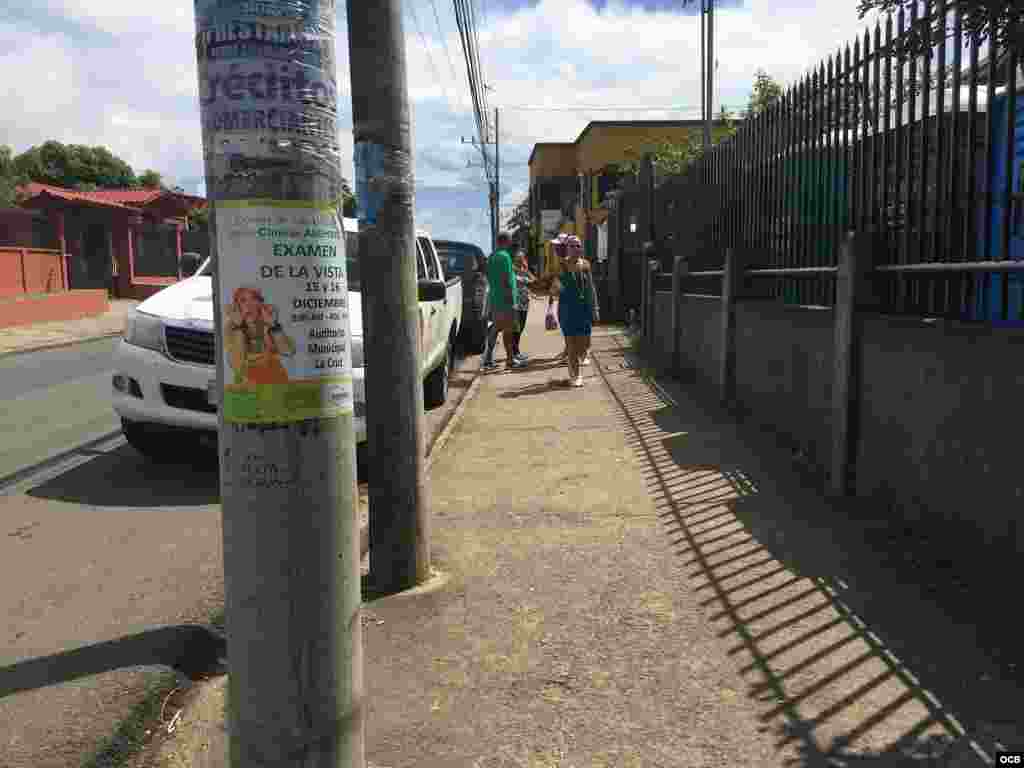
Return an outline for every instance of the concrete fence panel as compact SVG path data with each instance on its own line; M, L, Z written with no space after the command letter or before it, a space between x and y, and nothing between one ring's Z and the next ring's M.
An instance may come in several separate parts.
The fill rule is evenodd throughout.
M856 465L856 494L889 502L895 512L912 520L924 516L964 525L965 529L973 529L989 543L1009 544L1024 552L1024 472L1021 468L1021 436L1024 432L1024 412L1019 405L1024 386L1024 330L929 323L922 320L866 315L863 322L862 381L858 423L859 443Z
M717 387L721 356L721 325L722 305L720 297L683 295L679 304L680 322L679 361L680 373L684 376L690 378L703 388Z
M672 360L673 346L671 318L672 306L672 293L666 291L654 292L653 299L653 324L652 328L653 334L652 344L660 365L668 366Z
M808 462L823 470L828 467L831 455L832 430L833 334L834 311L789 307L768 302L740 302L736 307L735 397L738 409L756 423L770 427L784 437L788 448L805 453Z

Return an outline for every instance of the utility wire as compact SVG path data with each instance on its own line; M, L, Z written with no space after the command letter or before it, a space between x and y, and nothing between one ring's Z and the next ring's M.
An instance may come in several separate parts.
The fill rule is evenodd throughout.
M484 165L485 174L488 180L493 183L493 176L490 169L490 158L486 150L486 144L488 140L485 119L487 113L485 94L482 88L479 70L479 58L477 52L477 38L473 22L472 9L468 0L453 0L467 68L467 75L478 129L479 147Z
M436 65L432 54L415 9L415 3L411 2L406 4L410 11L411 15L422 45L427 57L431 69L437 82L449 104L449 109L454 109L455 103L451 96L447 87L440 75L440 72Z
M491 131L491 127L490 118L491 112L488 101L487 92L487 85L482 64L482 58L480 54L479 33L479 29L477 7L477 0L468 0L472 11L472 26L477 69L478 77L482 91L482 99L484 110L484 118L487 140L490 141Z
M475 118L477 125L477 130L481 143L480 150L485 163L487 159L482 147L483 137L482 139L481 106L479 100L479 92L476 86L476 80L472 65L472 58L470 52L470 40L466 23L464 5L458 0L454 0L457 21L467 67L467 79L473 104Z
M467 103L465 92L459 85L459 80L454 63L450 48L447 43L447 37L441 23L436 0L429 0L435 21L439 39L444 50L452 83L456 92L461 96L460 104L467 107L471 110L473 109L472 104Z
M475 71L473 65L473 58L471 52L471 41L465 4L465 0L454 0L455 11L467 67L467 75L477 126L478 133L481 143L484 141L482 128L480 94ZM486 162L486 156L481 147L481 152Z
M445 34L444 34L437 9L436 0L430 0L430 4L432 8L438 31L439 38L443 46L449 66L450 74L451 72L452 81L456 86L457 90L458 79L453 61Z

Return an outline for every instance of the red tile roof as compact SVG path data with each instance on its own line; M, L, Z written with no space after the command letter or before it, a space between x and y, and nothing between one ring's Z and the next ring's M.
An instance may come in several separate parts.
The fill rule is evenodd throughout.
M45 195L73 202L82 202L125 209L131 208L114 200L96 196L96 193L80 192L46 184L32 182L22 188L29 198Z
M107 201L119 203L127 205L145 205L163 194L163 190L156 188L148 189L107 189L99 190L89 193L93 197Z
M136 209L145 206L163 196L185 199L204 205L206 202L204 198L160 189L106 189L87 192L81 192L52 185L32 182L22 188L29 198L44 194L64 200L125 209Z

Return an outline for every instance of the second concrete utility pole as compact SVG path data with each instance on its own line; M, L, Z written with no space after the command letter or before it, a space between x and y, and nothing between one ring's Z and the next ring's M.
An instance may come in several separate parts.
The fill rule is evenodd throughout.
M400 0L347 2L360 248L365 327L364 341L369 499L370 580L378 591L393 592L410 588L429 578L429 515L424 463L425 446L416 245L414 222L414 184L405 42Z

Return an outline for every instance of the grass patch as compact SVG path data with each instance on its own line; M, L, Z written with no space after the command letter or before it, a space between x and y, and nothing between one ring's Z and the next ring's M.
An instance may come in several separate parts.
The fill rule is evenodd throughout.
M148 734L155 730L164 700L178 685L177 676L172 672L162 672L153 680L148 683L144 697L121 723L115 732L104 745L82 763L82 768L124 768L130 759L137 755L146 744L149 738Z
M655 379L659 372L657 368L651 365L649 361L651 357L649 346L644 340L643 336L639 331L627 330L625 335L629 352L634 356L635 360L634 368L641 377L647 380L651 380Z
M208 622L211 627L218 632L223 633L225 630L225 608L222 606L212 613L208 618Z
M81 763L81 768L128 768L152 740L153 736L161 726L161 711L169 695L182 685L175 671L162 671L152 680L147 683L143 698L119 724L114 734L95 752ZM208 623L215 631L223 633L225 625L225 610L223 605L208 616ZM185 691L179 689L179 696Z

